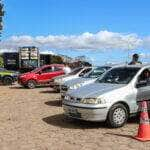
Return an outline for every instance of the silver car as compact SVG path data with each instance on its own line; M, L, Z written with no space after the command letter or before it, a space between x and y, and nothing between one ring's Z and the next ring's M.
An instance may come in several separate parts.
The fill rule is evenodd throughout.
M55 78L52 80L51 79L50 85L55 91L60 92L60 88L62 84L66 81L70 81L69 80L77 78L83 76L87 73L92 70L92 67L79 67L73 70L72 71L72 72L67 75L65 75L59 76Z
M72 118L91 121L107 121L111 127L119 127L123 126L126 122L128 118L138 113L138 105L137 101L144 99L150 99L150 90L149 77L145 77L145 71L150 69L150 65L123 65L121 66L115 67L106 72L101 79L99 79L94 83L86 85L75 90L69 91L67 92L65 97L63 101L63 108L66 115Z
M61 98L63 99L65 95L65 93L69 90L74 90L82 86L84 86L91 83L95 82L97 79L98 78L105 72L111 68L113 66L104 65L106 66L93 67L93 69L88 73L86 75L82 77L77 78L64 82L63 86L62 84L61 87Z

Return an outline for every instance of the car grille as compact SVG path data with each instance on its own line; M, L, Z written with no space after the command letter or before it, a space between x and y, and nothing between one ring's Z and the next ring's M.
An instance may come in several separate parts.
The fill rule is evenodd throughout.
M65 85L62 85L61 88L62 91L67 91L68 89L69 88Z
M75 103L80 103L81 99L82 98L78 98L72 97L68 95L66 95L64 99L66 101L72 102Z

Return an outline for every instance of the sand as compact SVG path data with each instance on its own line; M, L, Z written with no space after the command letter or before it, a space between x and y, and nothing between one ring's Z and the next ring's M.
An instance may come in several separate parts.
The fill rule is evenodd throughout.
M35 89L25 89L20 86L16 84L12 86L0 86L0 145L0 150L150 150L150 142L143 143L135 140L131 137L137 134L138 124L137 118L133 118L128 121L127 125L121 128L114 129L110 129L105 123L98 123L79 121L74 121L66 118L63 114L63 110L61 106L60 94L55 93L48 87L39 87Z

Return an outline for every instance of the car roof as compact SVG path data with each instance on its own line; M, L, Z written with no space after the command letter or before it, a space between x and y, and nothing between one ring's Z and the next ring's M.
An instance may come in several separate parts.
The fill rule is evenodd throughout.
M125 63L121 63L119 64L106 64L94 66L92 67L110 67L111 68L116 66L125 65Z
M46 65L42 66L43 68L53 66L55 66L58 67L56 66L60 67L64 67L64 65L62 64L49 64L51 65Z
M137 64L133 65L125 64L116 65L113 67L117 68L115 67L121 67L134 68L145 68L150 67L150 64L146 63L148 64Z

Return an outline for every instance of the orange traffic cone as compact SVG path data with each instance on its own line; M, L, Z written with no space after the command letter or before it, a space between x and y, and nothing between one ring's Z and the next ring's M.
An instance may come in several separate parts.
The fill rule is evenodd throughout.
M133 137L136 139L142 141L150 141L150 125L148 113L147 107L147 103L146 101L142 101L140 104L141 107L139 108L141 108L140 121L138 132L137 136Z

